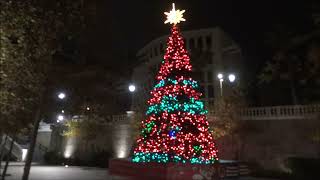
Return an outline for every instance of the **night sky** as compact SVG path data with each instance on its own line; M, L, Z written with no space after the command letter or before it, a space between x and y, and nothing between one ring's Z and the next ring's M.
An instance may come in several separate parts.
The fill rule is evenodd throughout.
M215 0L175 0L176 7L182 9L186 9L185 17L187 21L182 23L182 30L188 30L218 26L227 32L239 43L245 54L250 60L250 56L263 58L261 56L264 48L263 43L265 37L265 33L269 31L277 24L281 24L285 23L291 25L295 28L299 28L303 31L311 22L311 4L304 1L298 1L280 0L282 1L262 0L251 1L225 0L221 1ZM107 14L111 17L111 21L104 20L104 24L110 24L108 31L112 34L113 53L121 56L128 54L131 61L137 51L153 39L165 34L168 34L170 26L162 24L165 18L163 12L170 10L172 1L161 0L153 0L149 1L145 0L120 0L111 2L105 4L108 10Z
M162 0L97 0L95 1L87 1L86 8L92 11L88 17L86 34L84 36L85 41L81 44L82 48L80 51L83 55L78 58L73 58L76 60L85 56L86 63L82 68L83 70L103 68L104 73L109 73L114 75L113 79L125 79L129 82L121 82L125 86L129 83L132 71L139 62L136 56L137 51L154 39L166 34L169 34L171 26L163 23L165 19L164 12L170 10L173 1ZM257 77L266 61L271 59L270 47L265 45L266 38L267 33L274 30L277 25L284 25L297 32L310 31L312 20L313 4L316 0L311 1L273 0L257 0L253 1L243 0L175 0L176 8L187 10L184 14L186 21L180 24L182 30L193 30L218 26L228 33L240 46L243 52L244 66L251 80L245 82L248 84L256 84ZM77 68L73 68L77 72ZM93 8L89 7L91 4Z
M139 62L136 56L137 51L154 39L170 33L171 25L164 24L165 18L164 12L171 10L172 1L164 0L87 0L86 5L86 16L87 22L85 31L79 39L75 38L75 42L71 40L66 40L65 48L61 59L65 73L71 74L70 78L63 80L67 82L58 81L56 86L62 89L80 89L80 95L97 94L93 99L101 100L103 96L109 98L104 91L116 89L117 93L122 93L123 98L118 98L123 103L116 103L124 109L128 109L128 100L131 96L127 90L127 86L131 81L131 72ZM186 21L179 24L182 31L210 28L218 26L230 35L239 44L243 54L243 61L246 72L245 84L248 88L248 93L252 102L258 104L259 90L260 86L257 82L257 78L267 60L271 59L270 47L265 44L267 33L274 30L276 25L284 25L297 32L309 32L312 24L312 14L313 10L312 3L317 1L267 0L257 0L253 1L243 0L175 0L176 8L187 10L184 14ZM77 52L75 56L69 56L69 50ZM92 84L83 83L84 79ZM75 84L80 86L71 87Z

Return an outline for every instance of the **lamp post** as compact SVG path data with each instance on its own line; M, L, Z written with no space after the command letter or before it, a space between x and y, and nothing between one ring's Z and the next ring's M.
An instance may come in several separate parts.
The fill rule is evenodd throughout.
M64 120L64 118L65 120L64 115L61 115L64 114L66 112L63 110L61 110L61 112L62 114L60 114L57 116L57 121L58 123ZM64 100L66 98L66 94L63 92L59 92L57 96L59 98L57 99Z
M58 98L62 100L66 97L66 94L62 92L61 92L58 94Z
M236 77L234 74L229 74L228 78L231 83L233 83L235 81Z
M134 99L133 97L134 93L136 90L136 86L134 84L130 84L128 87L128 89L131 94L130 98L131 96L131 104L130 108L132 111L133 107L133 103Z
M136 89L135 85L131 84L128 86L128 88L130 92L134 92Z
M218 77L220 84L220 95L222 98L223 94L223 83L224 79L223 78L223 74L219 73L217 77Z
M223 84L224 78L223 80L224 75L221 73L220 72L217 76L219 80L220 84L220 95L222 98L223 94ZM229 82L233 83L236 79L236 76L233 74L229 74L228 77Z
M62 115L58 115L57 118L57 122L60 122L64 120L64 116Z

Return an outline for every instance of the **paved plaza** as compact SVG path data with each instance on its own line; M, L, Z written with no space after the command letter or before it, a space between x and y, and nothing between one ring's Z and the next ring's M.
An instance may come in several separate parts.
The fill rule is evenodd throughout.
M99 168L81 167L70 167L66 168L62 166L42 166L36 165L31 168L31 171L29 180L107 180L111 179L108 175L106 169ZM22 175L23 171L23 166L18 165L14 165L9 167L8 172L9 176L7 176L6 180L21 180Z
M111 178L108 174L107 169L100 168L84 167L80 167L72 166L67 168L62 166L50 166L38 165L34 165L31 169L30 177L29 180L111 180ZM22 175L23 171L23 165L18 163L11 163L13 164L9 167L8 172L9 176L6 177L7 180L21 180ZM270 179L260 179L248 177L244 178L240 178L239 180L272 180Z

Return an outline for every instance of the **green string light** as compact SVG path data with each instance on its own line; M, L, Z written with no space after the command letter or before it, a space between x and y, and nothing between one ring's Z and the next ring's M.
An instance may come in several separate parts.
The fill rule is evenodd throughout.
M146 128L142 129L141 133L145 136L143 137L146 137L146 134L150 133L155 124L155 123L156 122L152 121L151 122L146 124Z
M169 78L166 80L162 80L154 86L154 90L155 89L166 86L167 85L175 85L179 84L178 80ZM198 88L199 86L197 82L198 81L192 80L181 80L183 81L179 83L182 85L189 85L193 87L191 88Z
M132 161L135 162L150 162L165 163L169 161L169 157L168 154L164 153L149 153L137 152L139 153L134 153L133 158L132 156Z
M178 97L174 96L168 95L170 96L164 96L162 99L160 104L156 104L151 106L150 105L146 113L147 115L154 114L158 114L165 111L169 113L176 111L189 112L187 113L196 114L200 114L202 115L207 114L207 110L204 109L204 104L203 102L199 100L195 100L194 98L190 98L189 101L189 102L180 103L177 98Z
M139 152L133 154L132 161L137 163L140 162L150 162L165 163L170 162L181 163L185 163L189 162L192 164L212 164L217 160L213 158L207 160L203 157L193 157L190 159L184 159L183 157L176 155L171 157L166 153L149 153Z
M202 149L199 145L194 145L196 146L193 146L194 151L197 153L201 153Z

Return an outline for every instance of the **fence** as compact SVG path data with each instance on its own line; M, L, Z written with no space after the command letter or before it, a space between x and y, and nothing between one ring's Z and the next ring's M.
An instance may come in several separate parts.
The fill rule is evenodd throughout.
M240 113L240 119L245 120L287 120L302 119L306 119L315 118L320 115L320 105L293 105L289 106L282 106L260 107L255 107L243 109Z
M297 105L281 106L259 107L252 107L243 109L239 112L239 116L241 120L285 120L306 119L310 119L315 118L320 116L320 104L316 104L314 105ZM126 122L130 120L131 119L131 115L125 114L121 115L113 115L112 117L112 121L113 123L120 122Z

